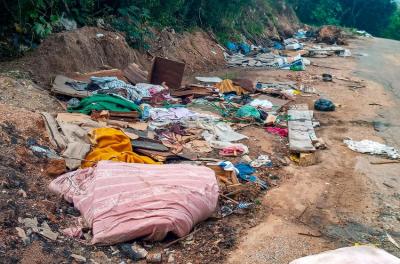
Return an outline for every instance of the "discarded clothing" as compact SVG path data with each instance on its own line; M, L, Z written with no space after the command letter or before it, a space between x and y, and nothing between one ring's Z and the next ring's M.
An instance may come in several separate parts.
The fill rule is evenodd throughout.
M192 140L184 145L184 147L195 153L208 153L212 151L212 149L208 143L206 142L208 141L200 140Z
M194 225L208 218L216 208L219 194L219 190L214 171L206 167L180 164L166 165L131 164L118 162L101 161L95 167L82 169L62 175L50 183L49 189L73 204L81 213L85 223L92 228L93 237L90 244L110 245L132 240L141 237L152 240L162 240L170 231L180 238L189 234ZM65 230L65 234L79 234L82 226Z
M400 151L394 148L380 143L368 140L356 141L354 141L350 139L345 139L344 142L351 150L362 153L366 153L370 154L379 155L385 156L391 159L399 159L400 157Z
M202 118L198 114L187 109L188 108L180 107L178 108L154 108L148 109L151 120L152 120L149 125L150 129L154 130L163 128L171 124L178 123L183 123L188 120Z
M235 167L233 163L229 161L222 161L224 162L219 162L218 165L219 166L226 171L231 171L235 172L235 174L239 175L239 170Z
M125 112L136 111L141 113L141 108L134 103L119 96L110 94L111 95L101 94L96 94L89 97L83 98L79 104L80 105L68 107L68 112L76 112L85 114L90 115L93 110L99 111L104 110L108 110L118 112Z
M315 109L321 111L335 111L335 106L332 101L325 99L319 99L315 102L314 107Z
M162 108L153 108L149 110L151 119L157 121L176 120L180 120L184 118L188 118L195 117L197 114L183 107L178 107L180 108L168 108L170 109Z
M219 83L214 86L219 90L220 93L225 93L234 92L238 95L241 95L246 93L248 92L241 87L236 85L234 85L232 80L226 79Z
M260 113L254 106L249 105L245 105L241 107L240 107L236 113L236 117L241 118L253 118L257 120L261 118L261 114Z
M288 137L288 130L287 128L271 127L267 127L266 130L269 133L279 135L281 137Z
M400 264L400 259L392 255L381 249L375 247L369 246L357 246L353 247L349 247L328 251L315 255L304 257L290 262L290 264L322 264L320 263L329 264Z
M145 156L141 156L133 152L132 148L132 144L130 138L125 134L121 131L113 128L99 128L93 130L90 134L91 140L94 144L94 148L87 156L81 167L84 168L90 167L94 165L98 162L102 160L106 160L119 161L130 163L138 163L155 164L157 163L150 158Z
M253 160L250 164L251 167L255 168L259 168L264 166L269 167L271 167L272 166L272 162L269 157L270 156L264 155L260 155L257 159Z
M238 171L239 172L238 175L242 180L259 184L260 185L262 189L267 189L268 186L266 182L264 181L263 181L253 174L255 171L249 164L243 163L239 163L235 165L235 167Z
M136 86L131 85L124 82L124 81L120 80L116 77L91 77L91 81L88 86L88 90L92 90L96 93L100 93L105 92L108 90L122 89L126 90L127 94L127 99L134 101L140 101L144 98L151 97L156 94L166 89L162 86L142 83L136 84Z
M80 167L82 161L90 151L91 147L91 145L86 143L78 142L72 142L67 145L67 149L61 155L65 158L66 166L68 169L72 170L76 169Z
M222 149L219 153L221 156L234 157L240 156L244 154L245 150L242 146L238 145L234 146L230 146Z
M228 124L221 122L214 124L211 129L203 128L207 130L202 133L203 137L208 141L216 140L218 141L229 142L233 142L248 138L248 137L242 134L235 132Z
M273 103L267 100L255 99L249 104L252 106L258 108L260 108L266 111L270 110L274 107Z

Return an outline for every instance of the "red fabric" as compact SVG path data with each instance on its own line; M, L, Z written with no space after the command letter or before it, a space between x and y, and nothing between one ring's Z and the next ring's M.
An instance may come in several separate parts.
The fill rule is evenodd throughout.
M219 153L222 156L227 156L234 157L243 155L245 151L242 147L238 146L229 146L231 147L227 147L221 150Z
M267 126L266 131L272 134L276 134L282 137L288 137L288 129L286 128L272 127L268 127Z
M95 168L82 169L62 175L53 181L49 187L52 191L63 196L67 201L72 203L81 213L86 223L92 228L93 234L92 244L110 245L146 236L149 240L161 240L171 231L179 237L187 235L195 224L206 219L214 212L218 200L219 190L214 171L206 167L182 164L170 165L155 165L115 162L109 161L100 161ZM73 231L73 235L78 233L75 227L65 233Z

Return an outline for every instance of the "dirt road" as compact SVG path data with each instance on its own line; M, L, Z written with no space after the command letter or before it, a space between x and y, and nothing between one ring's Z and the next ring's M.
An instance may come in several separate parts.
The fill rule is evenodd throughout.
M357 244L374 244L385 249L395 255L400 256L400 250L388 241L386 232L399 241L400 237L400 164L373 165L369 162L382 159L372 156L359 154L351 151L342 143L344 138L349 137L357 140L368 139L388 143L399 147L400 86L400 75L398 74L400 42L378 39L353 41L351 45L352 51L356 56L349 58L312 59L312 62L329 68L310 66L306 73L300 73L304 79L309 72L314 76L319 76L323 73L330 73L338 77L360 81L362 85L355 85L351 82L336 79L331 83L318 82L316 86L321 95L335 101L340 107L334 113L315 113L322 126L316 133L327 142L330 149L320 152L320 164L305 168L292 165L286 168L286 178L281 186L270 191L263 199L263 205L270 212L262 223L248 231L247 235L243 236L237 250L230 254L227 263L287 263L299 257L331 249ZM281 79L287 77L287 73L280 71L272 72L260 71L242 74L262 80ZM307 100L311 107L314 98Z

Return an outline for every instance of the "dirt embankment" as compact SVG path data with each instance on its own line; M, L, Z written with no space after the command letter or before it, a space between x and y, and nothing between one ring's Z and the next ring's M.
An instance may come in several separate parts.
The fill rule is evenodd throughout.
M40 85L47 88L56 75L71 72L88 72L106 68L124 68L130 63L134 62L142 66L147 70L151 67L151 62L154 56L161 56L186 63L186 73L191 73L199 71L208 71L223 66L224 62L223 50L218 45L208 34L202 31L197 31L189 33L178 34L171 30L167 30L157 33L151 44L152 48L148 51L141 51L131 48L127 43L123 34L104 30L99 28L91 27L84 27L77 30L54 34L47 39L34 51L27 56L12 64L13 69L17 68L22 69L30 73L35 81Z
M224 49L217 42L213 35L200 29L190 32L176 33L173 29L167 28L161 31L153 31L154 36L149 43L150 49L146 51L131 48L126 41L123 33L114 32L95 27L84 27L77 30L53 34L45 40L38 48L19 60L0 65L3 71L18 69L30 73L35 82L47 89L57 74L76 72L87 72L110 68L123 68L133 62L142 66L145 70L150 70L152 59L156 56L160 56L186 63L186 74L191 75L197 72L207 72L221 68L225 65L224 56ZM264 33L258 37L254 37L250 32L243 32L244 36L253 43L259 45L269 45L275 40L292 36L300 23L291 8L283 6L271 17L266 17L266 25ZM247 17L251 21L251 13Z

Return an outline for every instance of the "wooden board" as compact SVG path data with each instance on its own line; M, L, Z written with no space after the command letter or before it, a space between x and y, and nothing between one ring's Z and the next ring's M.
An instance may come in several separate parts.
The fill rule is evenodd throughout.
M54 81L51 91L56 94L70 96L70 97L83 98L87 97L91 95L91 92L87 91L78 91L71 87L65 84L67 82L72 82L76 80L61 75L57 75Z
M83 73L70 73L66 74L67 77L79 81L86 82L90 82L90 78L93 77L116 77L120 80L121 80L125 82L129 81L125 77L123 72L119 69L110 69L106 70L102 70L93 72Z
M140 68L140 66L134 63L132 63L129 65L123 70L124 76L133 84L142 83L146 83L148 82L147 77L148 77L148 73Z
M134 149L143 149L159 151L165 151L163 152L169 151L169 148L168 148L162 144L155 140L141 138L132 141L132 145Z
M159 57L156 57L153 62L152 70L149 76L149 80L151 84L161 85L164 81L168 87L172 90L181 88L181 84L183 77L185 67L184 63L174 61Z
M59 132L58 128L58 124L54 117L49 113L45 112L43 112L41 113L45 121L46 127L48 129L49 135L51 138L53 142L53 139L56 143L59 149L63 150L67 147L67 143L66 140L63 135Z
M292 152L300 153L301 152L315 152L316 150L312 142L312 139L316 138L316 137L312 121L313 113L312 111L304 110L294 110L292 109L288 111L288 115L290 116L290 120L288 121L289 135L289 147Z

